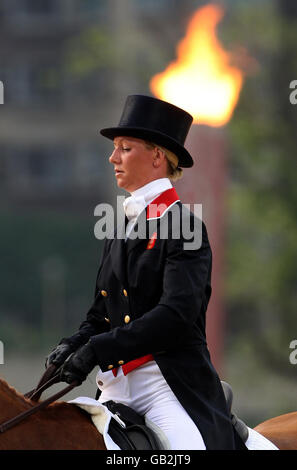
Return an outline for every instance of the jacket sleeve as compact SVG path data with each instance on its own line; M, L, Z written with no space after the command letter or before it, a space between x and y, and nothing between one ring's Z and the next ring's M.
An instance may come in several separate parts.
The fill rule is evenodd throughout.
M117 365L119 360L127 362L147 354L152 354L174 348L185 338L193 327L199 316L211 270L211 252L205 227L202 222L202 241L200 249L188 250L183 249L184 238L167 240L167 253L163 281L163 292L159 302L154 308L125 326L115 328L108 332L93 336L90 340L96 353L99 365L102 371L110 369L112 365Z

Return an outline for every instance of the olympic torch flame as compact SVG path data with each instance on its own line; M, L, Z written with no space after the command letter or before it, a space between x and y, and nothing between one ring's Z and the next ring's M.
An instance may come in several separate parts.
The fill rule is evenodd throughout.
M185 36L177 46L177 59L168 66L164 72L156 75L151 79L150 86L152 92L155 96L178 106L188 111L194 118L194 122L215 127L223 126L229 121L238 100L243 81L243 72L231 64L233 56L225 51L216 36L216 28L223 16L223 11L221 7L210 4L196 11L189 22Z

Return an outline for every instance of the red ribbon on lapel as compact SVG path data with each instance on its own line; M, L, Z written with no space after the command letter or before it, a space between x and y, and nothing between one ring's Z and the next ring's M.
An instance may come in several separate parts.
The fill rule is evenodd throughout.
M146 249L152 249L155 244L157 237L157 232L154 232L149 241L147 245Z

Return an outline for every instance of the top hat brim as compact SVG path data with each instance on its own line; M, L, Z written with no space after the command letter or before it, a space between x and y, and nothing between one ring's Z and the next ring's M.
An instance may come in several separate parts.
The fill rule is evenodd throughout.
M119 127L105 128L100 130L101 135L111 140L112 140L116 137L122 136L133 137L143 139L164 147L165 148L173 152L177 156L179 161L177 166L188 168L192 167L194 163L192 158L190 154L181 144L171 137L167 135L157 131L139 127L121 126Z

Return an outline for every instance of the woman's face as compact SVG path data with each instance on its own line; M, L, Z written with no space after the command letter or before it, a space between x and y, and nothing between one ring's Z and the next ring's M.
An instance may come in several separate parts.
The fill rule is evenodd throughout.
M155 149L146 147L145 143L143 140L131 137L116 137L114 140L114 150L109 160L114 166L116 180L119 187L124 189L130 193L150 182L155 179L154 162Z

